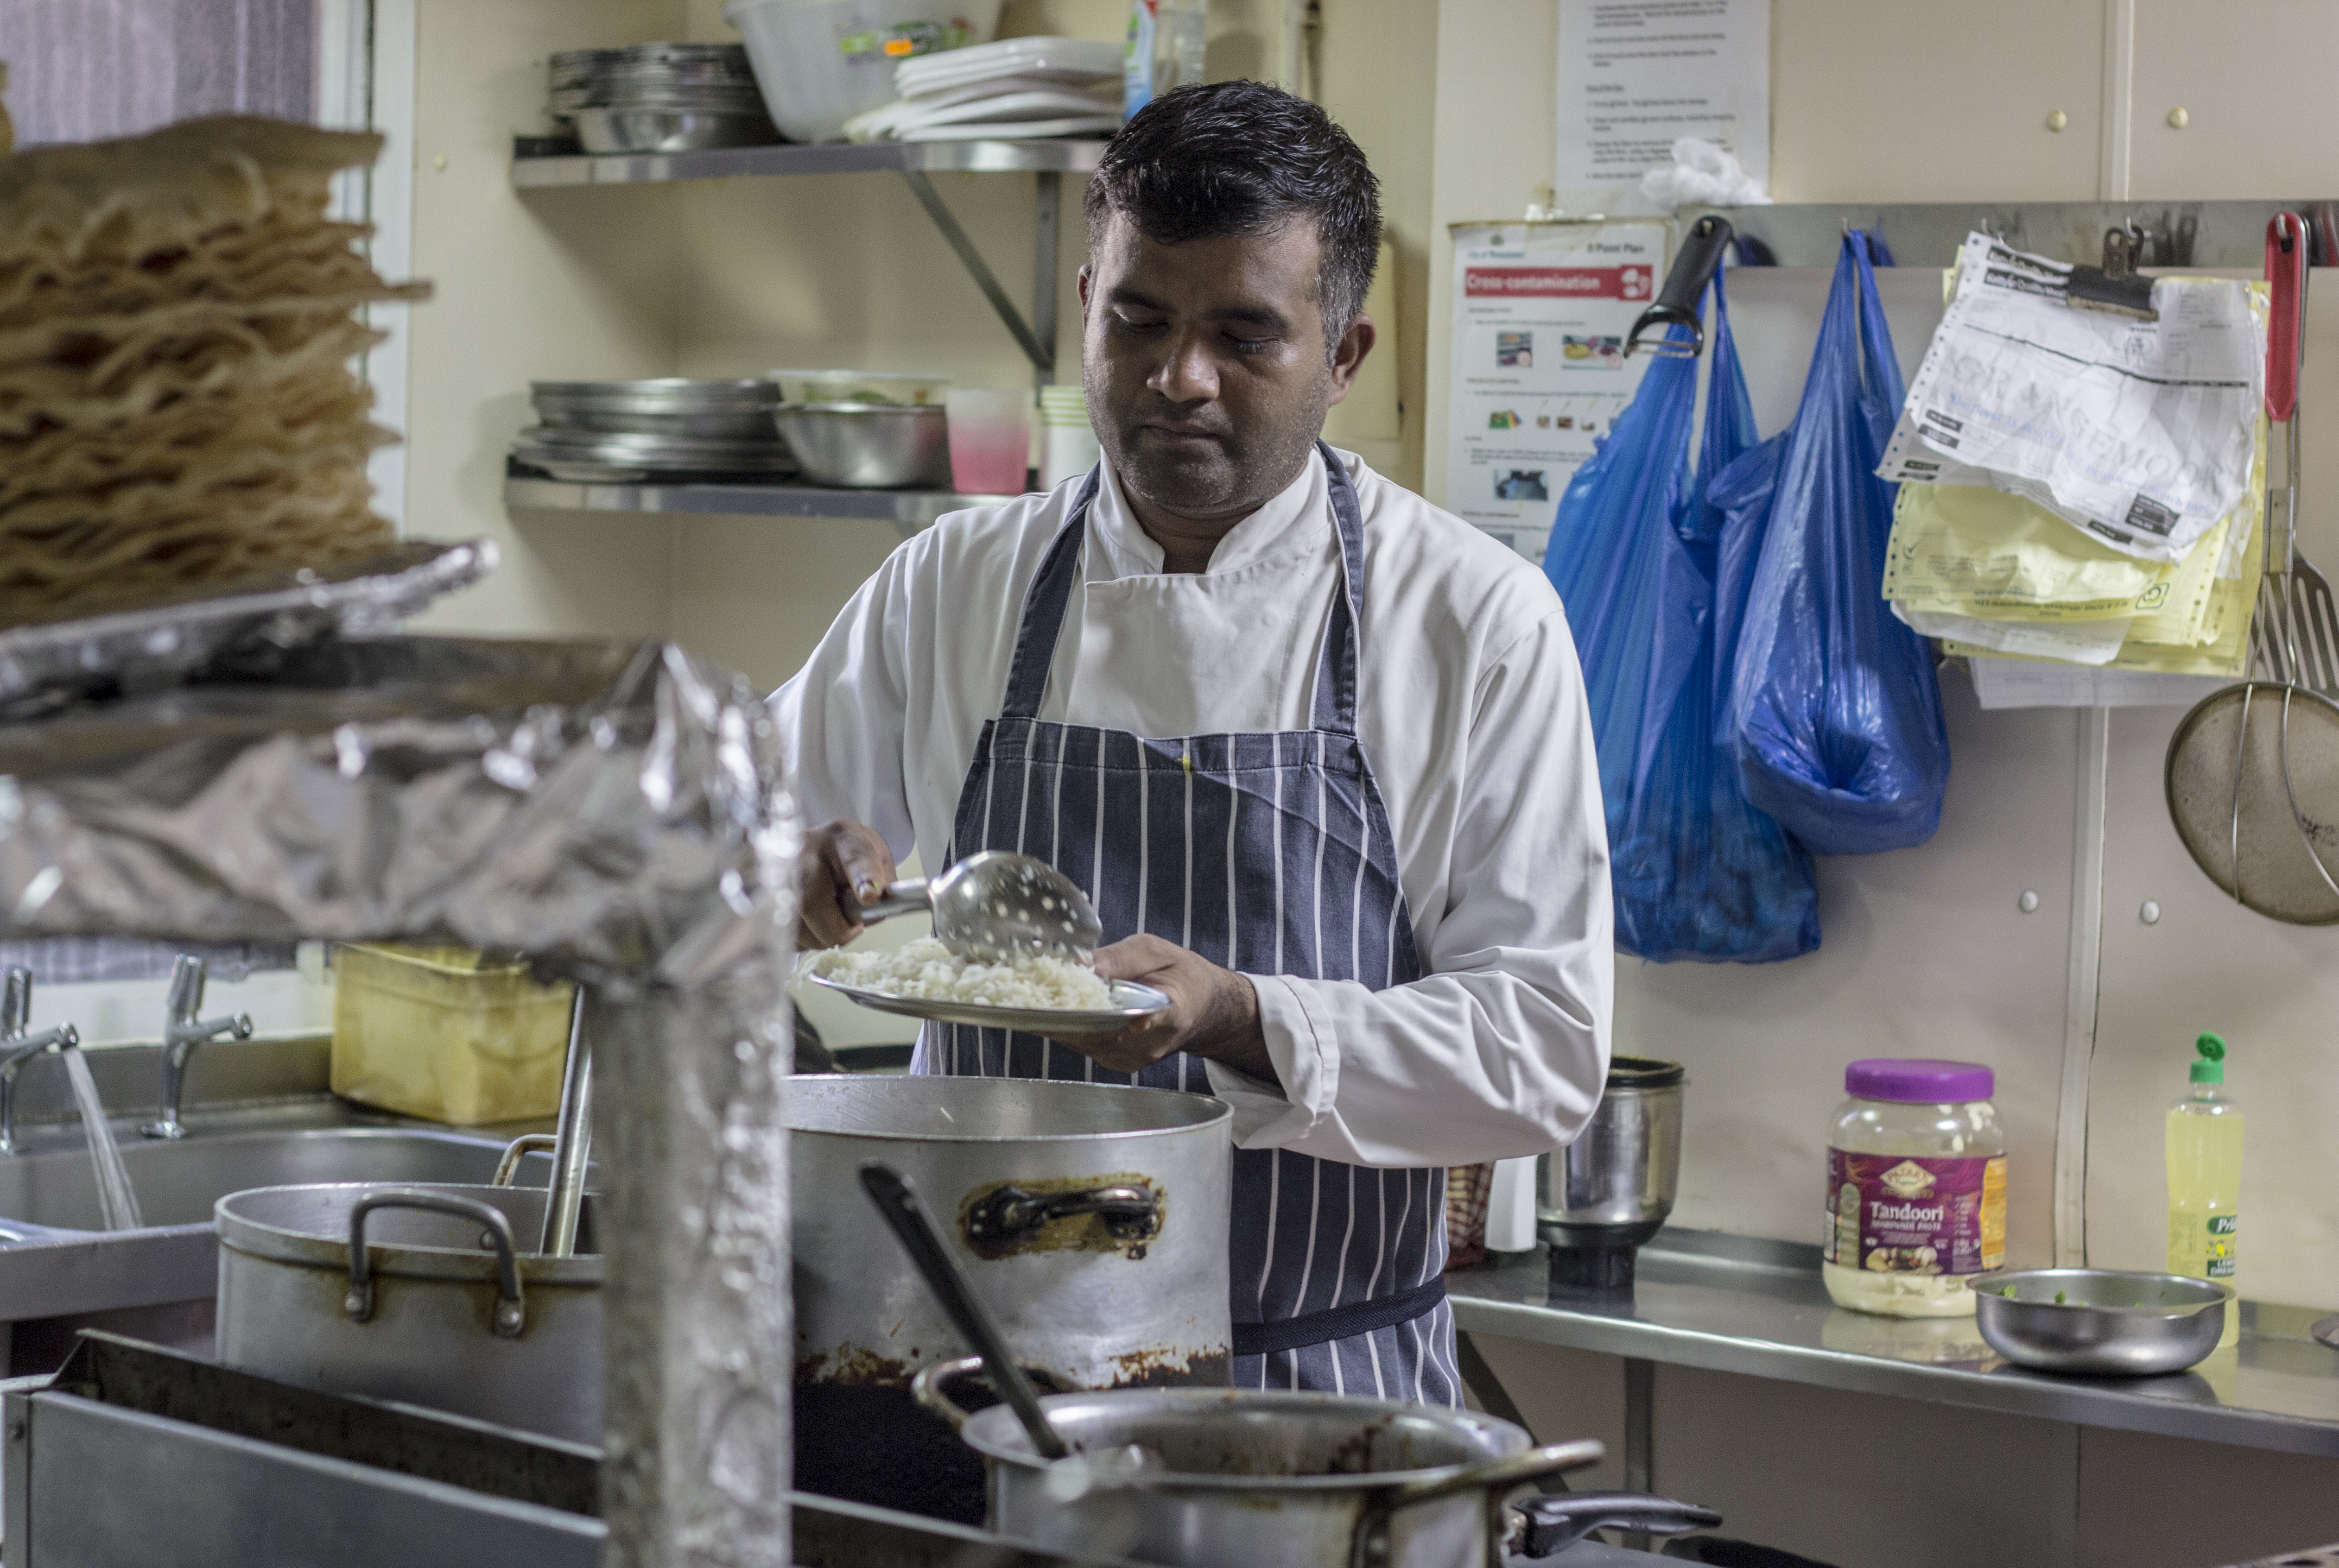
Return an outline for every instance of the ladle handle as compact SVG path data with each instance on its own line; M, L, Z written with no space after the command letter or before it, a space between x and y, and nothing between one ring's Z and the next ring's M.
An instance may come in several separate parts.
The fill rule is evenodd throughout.
M932 907L930 879L919 878L890 883L877 899L858 906L859 919L864 923L903 914L928 912Z
M879 1161L872 1161L860 1168L862 1183L962 1336L981 1352L992 1386L1013 1408L1041 1455L1051 1461L1068 1457L1069 1450L1048 1423L1031 1383L1018 1367L998 1326L976 1297L962 1266L944 1243L907 1177Z

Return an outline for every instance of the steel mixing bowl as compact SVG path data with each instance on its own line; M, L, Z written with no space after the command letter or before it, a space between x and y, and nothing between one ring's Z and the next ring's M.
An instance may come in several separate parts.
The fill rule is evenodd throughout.
M817 484L850 488L948 488L952 479L945 410L939 406L851 403L781 404L772 414L780 432L794 453L805 477Z
M1977 1298L1977 1324L1983 1339L2002 1356L2019 1365L2048 1372L2127 1376L2161 1376L2192 1367L2216 1348L2235 1296L2228 1287L2178 1275L2087 1268L2009 1271L1976 1277L1969 1284Z
M579 107L567 112L575 123L579 143L587 154L666 153L777 143L781 137L764 112L650 106Z

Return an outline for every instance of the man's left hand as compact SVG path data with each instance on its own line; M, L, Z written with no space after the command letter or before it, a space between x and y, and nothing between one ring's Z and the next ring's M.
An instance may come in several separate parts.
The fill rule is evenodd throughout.
M1170 997L1170 1006L1155 1019L1112 1034L1068 1037L1059 1040L1113 1070L1131 1073L1181 1050L1220 1062L1249 1076L1273 1084L1280 1081L1265 1045L1256 990L1248 977L1215 964L1160 937L1142 933L1103 947L1095 955L1095 971L1104 979L1130 981L1150 985Z

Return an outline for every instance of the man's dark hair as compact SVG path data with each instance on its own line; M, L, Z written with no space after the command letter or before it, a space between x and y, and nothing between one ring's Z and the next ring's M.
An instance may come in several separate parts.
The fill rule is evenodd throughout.
M1304 215L1315 221L1322 252L1316 289L1330 351L1362 310L1377 265L1381 227L1377 179L1353 140L1318 105L1268 84L1231 81L1178 88L1146 104L1111 140L1086 192L1085 211L1092 249L1110 215L1123 214L1145 238L1164 245L1226 236L1271 234Z

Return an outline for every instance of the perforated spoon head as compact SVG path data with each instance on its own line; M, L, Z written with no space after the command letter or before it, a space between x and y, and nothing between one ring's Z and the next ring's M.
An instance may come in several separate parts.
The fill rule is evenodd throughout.
M935 935L955 952L983 962L1009 962L1021 956L1055 956L1087 963L1101 939L1101 924L1082 890L1052 866L1029 855L997 850L981 852L954 864L933 881L930 892Z

